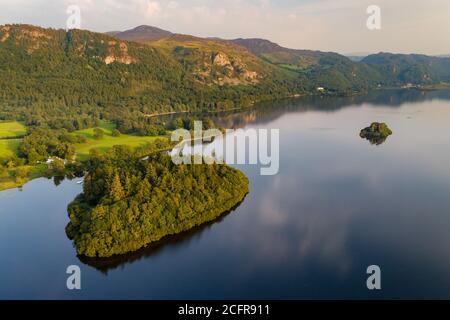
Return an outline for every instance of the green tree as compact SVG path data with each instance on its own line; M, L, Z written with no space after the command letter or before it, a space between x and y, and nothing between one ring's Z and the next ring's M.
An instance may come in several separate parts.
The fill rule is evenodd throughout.
M36 152L37 151L33 149L31 150L30 150L27 156L28 160L28 163L33 164L40 160L42 160L42 157Z
M14 174L16 182L20 184L23 183L24 183L28 176L28 172L29 172L27 168L25 167L21 167L16 169Z
M15 162L13 160L9 160L6 165L7 168L10 169L14 168L15 166Z
M56 158L54 158L52 164L51 163L52 169L56 174L63 175L65 172L65 164L63 160Z
M98 128L94 128L93 133L94 133L93 137L98 140L102 139L104 137L104 133L102 129Z
M182 128L184 127L184 123L182 118L176 118L173 122L173 124L172 124L174 128L175 129Z
M118 137L122 134L121 133L118 129L114 129L112 132L112 136L114 137Z
M153 154L148 161L141 161L141 149L138 153L128 152L124 153L112 150L93 164L85 178L83 194L76 198L68 207L70 222L66 229L67 235L74 241L78 254L104 257L134 251L152 242L157 241L168 235L183 232L208 221L212 221L239 204L248 192L248 180L244 174L226 165L197 166L191 165L175 165L166 153Z
M113 179L109 188L109 196L112 200L116 202L119 201L125 197L125 193L121 183L120 178L118 174L116 174Z
M207 120L203 120L203 129L206 130L215 128L215 124L213 120L209 119L205 119Z

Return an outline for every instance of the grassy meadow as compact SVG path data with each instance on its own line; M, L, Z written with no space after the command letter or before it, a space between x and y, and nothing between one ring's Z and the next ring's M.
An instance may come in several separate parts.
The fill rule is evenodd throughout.
M21 139L0 139L0 159L3 158L8 158L13 156L16 154L21 141Z
M72 134L77 135L81 135L87 138L87 142L85 143L75 145L78 160L84 160L88 158L90 150L96 149L104 153L116 145L127 145L133 147L137 147L153 142L162 136L138 136L123 134L117 137L112 136L112 132L115 128L114 124L102 120L98 128L103 131L104 135L101 139L96 139L94 136L94 128L76 131Z
M77 135L83 135L86 139L86 143L75 144L77 160L87 160L91 149L96 149L104 154L106 152L116 145L127 145L133 147L141 146L155 141L163 136L136 136L125 134L115 137L112 134L115 127L113 123L102 121L98 128L103 131L103 137L99 139L94 138L94 128L76 131L70 134ZM0 172L0 190L4 190L18 187L33 179L43 176L47 170L47 165L42 164L31 166L21 166L9 169L4 168ZM0 122L0 159L8 158L17 155L18 148L22 140L21 137L26 134L27 128L19 122ZM15 177L18 170L27 171L27 178L17 179Z
M26 134L26 127L22 124L18 122L14 121L2 122L0 120L0 139L19 137L21 137Z
M26 127L22 124L18 122L14 121L0 121L0 159L4 158L8 158L16 154L21 141L21 137L26 134Z

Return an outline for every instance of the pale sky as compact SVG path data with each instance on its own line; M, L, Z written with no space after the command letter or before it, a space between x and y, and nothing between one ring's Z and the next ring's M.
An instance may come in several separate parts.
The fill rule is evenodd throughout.
M241 37L248 38L252 37L265 38L291 48L333 51L347 54L385 51L399 53L450 54L450 0L248 0L7 0L0 0L0 24L15 23L27 23L46 27L65 28L68 16L66 10L69 5L78 5L81 10L81 28L99 32L128 29L144 24L156 26L174 32L206 37L236 38ZM381 30L370 31L365 25L369 15L365 12L370 5L378 5L381 9Z

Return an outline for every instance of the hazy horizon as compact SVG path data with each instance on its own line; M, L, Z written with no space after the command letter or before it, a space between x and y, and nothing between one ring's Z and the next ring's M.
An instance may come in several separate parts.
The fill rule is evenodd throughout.
M401 0L394 1L384 0L283 0L279 1L261 0L224 0L220 2L203 0L170 1L166 0L131 0L127 1L111 0L36 0L31 3L25 0L0 0L2 8L0 12L0 24L23 23L36 25L44 27L65 28L68 15L66 11L69 5L78 5L81 10L81 28L97 32L122 31L141 25L149 25L176 33L187 34L202 37L217 37L226 39L243 38L264 38L290 48L339 52L348 55L356 55L381 52L404 53L414 53L432 55L450 55L450 42L441 39L450 29L450 0L413 1ZM369 5L378 5L381 9L381 30L369 30L366 26L368 15L366 11Z

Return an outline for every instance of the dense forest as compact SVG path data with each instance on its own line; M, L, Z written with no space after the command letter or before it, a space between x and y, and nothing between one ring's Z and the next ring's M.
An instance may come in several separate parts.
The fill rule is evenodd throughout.
M28 126L47 126L53 129L64 129L71 131L92 127L100 119L112 120L121 132L142 134L155 129L155 114L182 111L204 112L230 110L251 105L257 101L304 94L317 94L317 87L324 88L327 94L352 94L383 86L401 86L407 84L432 84L450 80L450 59L413 55L400 55L382 54L370 56L357 63L339 54L315 51L287 49L263 39L240 39L228 41L169 34L167 38L139 43L122 40L103 34L80 30L62 30L48 29L27 25L0 25L0 120L9 119L22 121Z
M159 240L168 235L180 233L200 224L214 220L240 203L248 192L248 181L244 174L226 165L174 165L167 153L154 153L148 158L142 158L143 150L133 151L126 147L116 147L105 156L92 157L90 161L91 169L85 178L83 193L68 207L70 222L66 229L67 235L73 240L78 254L93 257L106 257L137 250L150 243Z
M0 28L0 119L11 119L23 121L30 126L46 125L55 129L64 128L71 131L92 126L91 119L107 119L118 123L120 131L127 132L150 121L147 116L157 113L179 111L204 111L225 110L250 104L254 101L290 95L299 91L298 85L289 77L267 64L260 64L260 77L252 84L236 82L232 85L206 84L198 81L179 61L167 54L164 50L136 43L117 40L107 35L78 30L69 31L48 29L25 25L8 25Z

